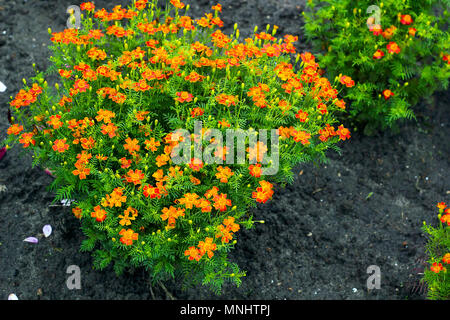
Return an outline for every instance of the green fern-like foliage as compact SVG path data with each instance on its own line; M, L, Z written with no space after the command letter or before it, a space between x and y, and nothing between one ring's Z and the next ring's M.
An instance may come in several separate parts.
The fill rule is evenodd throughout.
M350 103L349 109L355 125L384 129L393 126L401 119L414 119L413 108L423 97L427 97L437 90L447 89L450 72L450 39L448 29L449 14L448 9L449 1L440 1L392 0L380 1L364 0L360 1L342 0L311 0L307 2L308 9L304 14L306 22L304 27L306 38L313 44L316 51L320 52L319 63L331 77L338 77L342 74L352 77L356 85L343 91L344 96ZM375 59L374 55L378 50L384 55L379 59ZM389 50L391 43L395 43L400 50ZM384 96L385 90L390 90L394 95Z

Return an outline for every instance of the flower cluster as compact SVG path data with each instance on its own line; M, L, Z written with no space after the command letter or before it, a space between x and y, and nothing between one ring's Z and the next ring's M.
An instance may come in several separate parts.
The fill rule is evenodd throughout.
M449 16L448 10L432 10L443 3L436 0L431 1L397 0L374 3L368 0L354 2L350 0L341 1L331 0L322 1L311 0L306 3L309 9L304 15L306 20L305 33L320 54L318 58L320 65L326 69L330 76L337 77L343 72L353 78L357 84L351 88L343 88L344 97L350 102L349 112L354 121L355 125L364 126L368 134L379 128L383 129L396 124L397 120L404 118L414 118L413 107L424 97L432 94L435 90L447 88L450 71L448 58L450 50L449 32L446 26ZM433 12L441 12L438 17ZM370 7L372 13L367 13Z
M429 269L426 269L424 275L424 279L428 287L428 298L433 299L446 300L450 299L450 280L448 276L448 268L450 268L450 209L445 202L440 202L436 205L439 211L438 217L441 223L438 227L433 227L424 223L423 230L430 236L426 247L428 256Z
M277 40L275 26L258 33L256 27L254 36L241 41L237 25L229 36L219 30L223 23L219 16L222 8L219 4L202 18L194 19L185 14L190 7L181 1L172 0L165 11L157 10L157 1L135 0L127 9L119 5L110 11L96 8L92 2L83 3L83 28L51 33L53 55L51 60L61 83L51 89L40 71L33 79L33 85L20 91L11 103L14 113L6 143L14 144L18 142L35 150L35 161L52 170L57 178L51 186L57 195L56 199L76 199L71 210L87 236L81 247L87 251L96 249L94 265L102 269L110 262L116 262L115 269L119 273L126 266L144 266L155 277L162 279L184 273L186 283L202 281L218 292L225 278L239 284L244 272L226 258L236 242L236 234L242 227L251 228L254 222L247 208L269 201L273 196L275 184L293 181L292 168L301 161L325 160L325 150L350 137L350 131L336 122L335 115L346 109L345 102L338 98L338 90L327 80L311 52L297 54L294 45L298 38L289 34ZM247 133L244 143L245 161L228 163L228 158L237 148L238 141L233 142L234 148L221 144L219 137L209 134L212 128L226 136L226 130L241 130ZM174 160L175 151L189 139L205 152L212 145L217 162L209 163L192 148L186 162L180 163ZM263 129L277 133L272 140L260 140L253 146L249 141ZM350 88L356 84L350 76L342 76L338 84ZM263 170L274 165L278 162L279 170L269 175ZM178 135L177 128L193 133L188 136ZM202 130L194 133L196 121L201 121ZM276 148L281 154L279 158L272 158Z

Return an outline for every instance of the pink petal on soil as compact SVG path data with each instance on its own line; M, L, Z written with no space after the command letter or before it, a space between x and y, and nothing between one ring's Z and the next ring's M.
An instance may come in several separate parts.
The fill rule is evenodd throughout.
M6 154L6 147L4 147L0 149L0 161Z
M38 243L38 239L34 237L29 237L23 240L23 241L31 243L36 243L34 244Z
M46 225L43 227L43 231L44 235L46 238L51 235L52 231L52 227L50 225Z

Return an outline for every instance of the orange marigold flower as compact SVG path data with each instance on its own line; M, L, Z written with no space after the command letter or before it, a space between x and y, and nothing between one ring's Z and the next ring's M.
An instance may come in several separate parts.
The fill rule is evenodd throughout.
M198 117L204 114L204 110L202 108L198 107L191 109L191 117L194 118Z
M135 2L135 6L137 10L141 11L145 9L147 5L148 0L136 0Z
M219 95L215 97L216 101L220 104L225 105L229 107L231 105L236 105L238 98L237 96L229 95L222 93L224 94L219 94Z
M257 164L255 165L250 165L249 167L250 175L251 175L257 178L261 177L261 172L262 174L261 168L261 164Z
M195 176L190 175L189 177L191 182L195 185L200 185L201 183L201 181L197 178L193 177Z
M132 154L136 151L138 151L140 150L140 146L138 144L139 141L136 138L132 139L129 137L125 140L126 144L122 146L125 148L123 149L128 150L129 154L133 155Z
M444 54L443 57L443 61L447 62L447 64L450 64L450 54Z
M227 35L223 34L221 30L219 29L212 33L211 35L212 41L216 47L221 48L223 48L228 45L227 44L231 42L231 40Z
M228 243L230 239L231 240L233 236L231 231L221 224L217 227L218 233L216 234L216 238L221 238L222 243Z
M274 192L272 191L273 186L272 184L264 180L263 180L259 182L260 186L260 187L256 189L256 191L252 193L252 198L254 198L257 202L264 203L271 198Z
M235 218L231 216L228 216L230 217L224 219L223 222L227 229L233 232L237 232L240 228L240 226L239 225L235 223Z
M123 195L123 188L119 187L114 189L112 193L106 195L106 199L103 199L101 204L105 207L109 206L110 207L121 207L122 203L126 202L127 197Z
M383 58L385 54L384 53L382 50L378 49L375 53L374 52L373 59L379 59Z
M155 162L158 167L161 167L167 164L170 159L170 157L166 154L161 154L156 157L156 162Z
M185 250L185 256L188 256L189 261L190 260L194 260L199 261L201 258L200 250L195 247L196 246L192 246L187 250Z
M231 200L229 199L227 199L227 194L223 194L222 192L222 194L214 196L213 200L214 204L213 205L215 209L220 211L222 212L227 210L227 206L232 206Z
M151 186L152 185L147 185L143 187L143 193L145 197L150 197L150 199L159 198L157 199L161 198L161 196L159 188Z
M440 271L444 271L447 269L442 266L442 263L438 263L434 262L430 268L431 271L437 273L442 272Z
M77 163L80 164L87 164L92 157L92 154L88 153L84 150L80 153L82 154L77 154L77 159L78 159Z
M218 171L219 172L215 174L217 179L218 179L223 183L228 183L228 179L232 176L235 174L233 173L229 167L224 167L220 166L217 169Z
M140 111L136 113L136 119L139 121L144 121L145 117L149 112L150 111Z
M442 259L443 262L447 264L450 264L450 253L447 253L447 255L446 253Z
M134 240L135 241L138 240L138 233L136 233L131 229L126 229L128 230L122 229L119 233L122 237L121 236L120 242L128 246L128 245L132 245Z
M192 72L187 76L185 78L186 81L193 82L193 83L201 81L206 77L204 76L203 76L194 71L190 71Z
M385 100L389 100L393 95L394 97L394 93L391 90L387 89L383 91L383 95L385 99Z
M262 162L262 161L267 153L268 149L266 145L261 141L258 141L254 147L248 147L246 151L248 152L249 161L251 161Z
M90 135L89 139L83 138L80 139L81 145L83 149L89 150L95 147L95 144L96 142Z
M69 146L70 145L66 144L67 139L65 138L63 139L59 139L55 140L52 147L54 151L57 151L61 153L66 152L64 151L68 150Z
M413 37L414 37L417 31L417 29L415 28L409 28L408 33Z
M197 208L201 208L201 211L205 213L211 212L212 208L211 203L210 201L204 198L200 198L195 205Z
M76 80L73 88L79 92L86 92L87 89L89 89L90 85L88 84L86 80L82 79L77 79L79 80Z
M206 236L205 241L199 241L199 243L198 245L199 251L202 256L205 254L210 258L214 255L213 251L217 249L217 247L215 243L213 243L213 238L207 237Z
M450 213L449 213L442 215L440 219L441 222L445 224L446 222L450 227Z
M447 206L445 202L440 202L437 204L437 208L440 210L444 210Z
M185 6L185 4L179 0L170 0L171 4L175 7L179 9L183 9Z
M130 183L134 183L134 185L140 184L142 183L141 181L145 176L145 175L141 170L137 170L130 170L127 172L126 181Z
M383 30L381 26L381 25L377 24L379 25L372 25L369 29L373 34L373 35L377 36L381 34L382 34Z
M311 135L305 131L297 130L294 129L291 133L292 136L295 142L300 142L304 145L306 145L310 144L309 140L311 137Z
M217 122L223 127L229 127L232 125L225 119L221 119L223 120Z
M69 71L60 69L58 70L61 77L65 78L69 78L71 76L72 72L70 69Z
M85 167L84 165L79 165L76 170L73 170L72 173L73 175L78 176L80 180L86 179L87 175L91 174L90 173L90 169Z
M196 158L192 158L190 164L189 162L189 167L194 171L199 171L202 167L203 169L203 164L202 160Z
M93 60L102 60L106 59L107 56L105 51L97 48L95 47L94 47L89 50L88 50L86 54Z
M299 110L295 116L297 118L301 121L299 122L306 122L306 121L308 118L308 113L303 111L304 110Z
M111 118L113 118L115 117L115 113L108 110L105 110L101 109L96 113L98 114L95 119L100 122L101 121L102 121L106 124L110 123L111 122Z
M181 103L185 102L189 102L193 100L193 95L185 91L181 92L177 92L176 94L178 97L179 98L175 98L175 100Z
M397 29L394 25L391 25L391 27L385 29L385 31L383 31L382 36L386 39L390 39L392 38L394 34Z
M199 197L196 193L186 193L183 198L178 199L177 201L180 205L184 205L186 208L187 209L192 209L194 205L195 206L197 205Z
M185 216L184 209L178 209L172 206L169 208L166 207L162 209L163 214L160 216L163 221L168 220L168 224L166 227L167 231L169 229L175 228L176 219L182 216Z
M353 78L343 75L345 76L340 77L339 81L341 81L339 82L349 88L353 87L355 84L354 80L351 79Z
M101 127L101 133L107 135L111 138L115 137L116 135L116 131L118 128L115 124L111 122L112 123L104 124Z
M31 138L35 135L31 132L29 133L24 133L22 134L20 139L19 140L20 143L22 143L24 148L25 148L29 147L30 143L33 145L35 145L35 140Z
M145 147L145 149L149 150L153 152L157 151L157 147L160 146L160 142L159 141L155 141L155 138L151 138L150 140L146 140L144 141Z
M52 115L51 117L50 115L50 120L46 123L54 127L53 128L53 129L57 129L63 126L63 124L61 120L60 122L61 116L59 115Z
M340 125L337 130L336 134L339 135L340 140L345 140L350 138L350 131L342 125Z
M220 4L216 4L218 5L212 6L212 10L222 12L222 5Z
M122 219L119 222L119 224L123 226L126 225L131 225L131 220L135 220L138 215L138 211L135 208L129 207L124 211L124 213L125 214L117 216Z
M397 44L398 43L392 42L390 42L387 46L387 48L388 52L392 54L395 53L397 54L400 53L401 49L400 48Z
M210 197L216 197L214 196L218 195L219 189L215 186L213 186L213 188L207 191L204 196L208 199L212 198Z
M413 23L413 20L411 16L407 14L408 15L401 15L401 17L400 22L404 25L409 25Z
M22 125L14 124L7 129L7 134L10 135L17 135L24 130Z
M125 169L130 167L132 162L132 161L130 158L129 160L124 157L123 156L120 160L119 158L120 165L121 163L121 168Z
M93 2L84 2L86 3L81 3L80 8L82 10L86 11L91 12L95 10L95 6Z
M77 219L81 219L82 215L82 209L78 207L74 207L76 208L72 208L72 212Z
M103 209L98 205L94 208L94 212L91 213L91 217L97 218L96 219L97 222L101 222L105 220L107 215L106 211Z

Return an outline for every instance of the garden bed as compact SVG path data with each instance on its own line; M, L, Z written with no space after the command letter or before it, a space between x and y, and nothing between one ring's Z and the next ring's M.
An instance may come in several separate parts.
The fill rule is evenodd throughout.
M423 269L425 239L421 230L422 222L436 223L435 204L449 198L450 154L448 105L450 96L449 91L436 93L430 101L422 101L417 109L418 122L403 123L398 134L388 132L369 137L352 131L350 142L342 142L342 155L329 151L329 164L316 166L310 164L297 167L295 183L283 189L278 186L272 200L253 211L256 220L265 220L266 224L256 224L253 230L242 230L237 234L238 243L230 258L248 273L240 288L225 285L221 297L214 297L205 287L181 291L175 282L166 282L165 287L179 299L425 299L418 282ZM49 206L54 196L45 189L53 179L39 168L31 169L31 155L18 158L22 148L15 146L0 162L0 297L6 298L12 292L22 299L152 299L166 299L166 293L159 285L151 289L143 269L117 277L110 267L101 271L92 270L91 253L80 253L79 248L83 238L78 222L66 206ZM10 95L14 95L22 85L21 79L32 76L32 62L41 70L47 69L50 43L47 26L58 32L65 28L66 9L73 1L10 1L0 0L0 79L8 88L5 93L0 93L0 139L5 138L8 125L6 114ZM278 34L299 35L299 50L308 50L302 41L302 19L303 1L283 0L226 1L222 1L225 33L232 31L234 22L238 22L242 37L250 36L255 25L277 24L280 28ZM66 268L77 264L81 270L81 290L69 290L66 286ZM381 290L366 290L367 268L377 264L381 270ZM190 0L191 15L199 17L217 2ZM97 1L95 6L109 8L116 4L128 4L128 1ZM38 235L46 223L53 226L53 234L48 238ZM39 244L22 242L28 235L40 238Z

